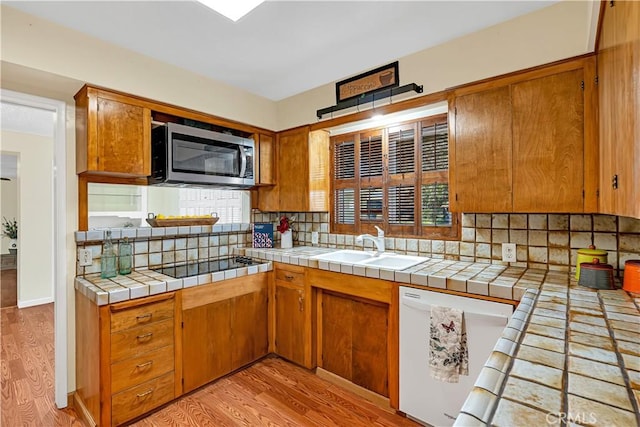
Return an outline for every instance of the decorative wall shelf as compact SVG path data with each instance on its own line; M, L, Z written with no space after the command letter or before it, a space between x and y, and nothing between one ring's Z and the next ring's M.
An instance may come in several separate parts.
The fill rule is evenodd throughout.
M419 93L423 93L423 86L412 83L403 86L390 88L356 98L349 99L345 101L340 102L333 106L320 109L316 113L318 119L322 119L324 115L345 109L359 106L367 103L389 98L396 95L412 91Z

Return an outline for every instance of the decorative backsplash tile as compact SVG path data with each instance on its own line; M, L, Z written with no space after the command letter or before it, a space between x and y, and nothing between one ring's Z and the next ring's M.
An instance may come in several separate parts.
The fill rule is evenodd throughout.
M623 271L625 261L629 259L640 259L640 220L609 215L583 214L477 214L462 214L462 229L460 241L416 239L385 237L385 247L396 252L437 258L562 271L575 270L578 249L586 248L593 244L598 248L608 251L608 263ZM373 242L367 241L362 244L354 244L354 235L329 234L329 214L296 212L266 213L254 210L252 219L256 222L270 222L276 225L281 214L295 219L294 227L294 239L297 245L311 246L312 232L319 232L319 246L341 249L359 249L374 250ZM516 243L516 263L506 263L501 261L502 256L501 245L507 242ZM279 233L275 233L275 240L279 242Z

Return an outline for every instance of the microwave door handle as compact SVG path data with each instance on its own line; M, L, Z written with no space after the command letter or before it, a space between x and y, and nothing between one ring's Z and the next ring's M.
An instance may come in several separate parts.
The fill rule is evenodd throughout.
M242 146L238 146L241 156L241 164L240 177L244 177L245 175L247 164L247 156Z

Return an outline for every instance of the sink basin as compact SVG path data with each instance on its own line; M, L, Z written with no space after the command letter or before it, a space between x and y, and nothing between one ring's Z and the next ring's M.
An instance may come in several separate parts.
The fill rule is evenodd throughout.
M353 250L340 250L331 252L324 254L311 257L313 259L332 262L353 263L359 263L365 260L370 259L374 257L373 253L366 252Z
M360 263L362 265L381 268L391 270L403 270L424 262L428 261L430 258L423 257L392 254L383 254L378 257L373 257Z
M381 268L391 270L402 270L416 265L429 260L429 258L415 256L403 255L387 252L381 254L377 256L373 253L354 250L340 250L310 257L314 259L322 261L344 263Z

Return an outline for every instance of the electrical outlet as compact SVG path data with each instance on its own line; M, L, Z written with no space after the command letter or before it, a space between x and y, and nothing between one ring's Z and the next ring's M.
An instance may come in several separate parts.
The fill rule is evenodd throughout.
M78 261L80 266L88 266L92 265L93 257L92 258L92 253L90 249L79 249L78 252Z
M319 242L319 233L317 232L312 232L311 238L311 242L312 244L317 245Z
M502 246L502 261L507 262L516 262L516 244L514 243L503 243Z

